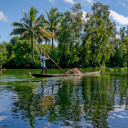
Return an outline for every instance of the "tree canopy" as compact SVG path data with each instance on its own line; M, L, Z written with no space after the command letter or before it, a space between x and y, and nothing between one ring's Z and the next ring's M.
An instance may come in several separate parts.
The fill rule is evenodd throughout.
M38 45L45 52L59 65L64 68L77 67L88 67L90 66L95 67L103 65L106 66L128 66L127 61L128 63L128 55L127 51L128 47L128 33L126 27L121 28L117 33L116 24L110 20L110 13L109 8L110 6L97 2L92 5L92 13L87 12L85 16L83 11L82 11L80 3L76 4L72 6L71 10L63 13L59 12L57 8L53 8L49 11L45 10L46 14L46 18L44 14L36 15L39 13L37 9L33 7L27 13L23 10L24 15L21 19L20 22L16 22L12 23L13 29L10 35L16 35L8 42L4 42L0 44L0 62L4 67L11 68L39 68L40 66L39 50L34 44ZM47 65L48 68L54 68L55 66L52 61L48 60ZM57 39L56 46L54 42L53 44L53 39ZM20 59L17 58L20 57Z

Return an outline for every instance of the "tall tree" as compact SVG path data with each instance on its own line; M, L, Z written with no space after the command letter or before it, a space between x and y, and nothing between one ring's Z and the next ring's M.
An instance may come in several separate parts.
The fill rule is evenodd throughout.
M38 29L37 34L36 32L37 36L36 36L38 44L42 43L42 41L50 40L51 38L52 36L53 38L53 33L47 29L50 27L45 23L42 22L43 26L43 29ZM44 21L44 19L41 20Z
M24 23L15 22L11 25L17 28L14 28L10 35L20 35L21 37L21 38L25 39L29 39L31 42L32 52L32 56L34 59L34 55L33 46L34 40L40 38L42 40L44 36L48 36L47 35L46 33L48 32L45 33L45 29L43 24L42 23L42 22L44 18L42 14L37 18L36 19L38 12L38 10L36 8L32 7L31 7L28 13L28 15L23 9L24 16L20 21Z
M83 48L86 48L84 47L88 46L88 51L86 52L90 54L90 60L89 60L92 65L89 66L95 66L95 65L99 66L100 65L104 65L107 60L109 60L110 56L110 54L114 51L110 48L112 48L112 43L111 45L110 40L114 38L116 34L116 30L115 25L114 23L110 21L109 16L110 12L109 11L109 6L105 5L104 5L101 3L98 2L93 4L92 9L93 13L88 15L89 16L87 22L85 24L85 32L83 44ZM86 61L86 57L83 51L83 55L82 58L85 58Z
M53 48L53 44L54 46L53 40L56 39L57 39L57 37L59 26L60 21L62 18L63 14L58 12L58 9L56 8L52 8L49 12L49 14L45 9L47 16L47 21L45 18L45 23L47 23L49 25L48 30L49 30L53 33L52 42L52 50Z
M78 2L78 4L76 4L71 8L72 10L72 12L66 12L64 13L64 17L62 21L61 22L61 29L59 31L59 42L62 42L59 45L60 57L61 57L60 61L64 66L66 62L67 65L71 64L69 65L76 66L80 66L78 65L79 57L79 50L80 46L79 48L81 41L81 35L82 35L81 33L84 26L83 25L84 21L83 23L83 12L81 10L81 6Z

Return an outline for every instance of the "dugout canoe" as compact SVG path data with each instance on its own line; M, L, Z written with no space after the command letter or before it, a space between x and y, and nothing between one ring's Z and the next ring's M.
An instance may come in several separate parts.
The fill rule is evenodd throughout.
M68 76L65 74L37 74L29 72L28 71L29 74L35 77L59 77Z
M37 74L29 72L28 71L29 74L35 77L58 77L71 76L81 76L79 75L73 75L59 74ZM91 75L95 76L99 76L100 74L100 72L101 70L94 72L89 72L83 73L82 77L83 76L90 76L88 75L92 76Z

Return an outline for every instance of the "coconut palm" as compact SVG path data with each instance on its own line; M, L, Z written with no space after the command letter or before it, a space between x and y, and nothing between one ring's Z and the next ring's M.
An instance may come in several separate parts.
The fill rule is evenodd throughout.
M47 16L47 21L45 18L45 24L46 22L49 26L48 30L49 30L53 33L52 42L52 50L53 48L53 44L54 46L53 42L53 38L56 39L57 39L57 35L59 26L59 23L62 18L63 14L62 16L62 13L56 12L59 10L56 8L52 8L49 12L49 14L45 9Z
M37 33L36 32L37 36L37 40L38 44L42 43L42 41L46 40L50 40L51 37L53 37L53 33L47 29L50 27L48 25L44 23L42 27L42 30L39 26Z
M33 7L31 7L28 13L28 15L23 9L24 16L20 21L24 23L15 22L11 25L17 28L14 28L10 35L20 35L21 37L21 38L25 39L29 39L31 41L32 53L32 57L34 58L33 46L34 40L40 38L42 41L44 36L45 38L47 35L47 37L51 36L51 32L50 34L48 34L48 30L45 30L44 26L42 22L44 18L45 17L41 14L38 18L36 18L38 13L37 9Z

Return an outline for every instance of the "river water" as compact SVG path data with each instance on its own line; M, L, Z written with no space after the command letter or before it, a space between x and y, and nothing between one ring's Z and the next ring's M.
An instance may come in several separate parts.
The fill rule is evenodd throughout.
M128 128L128 85L127 68L117 68L113 69L107 68L102 70L100 76L66 77L52 78L36 78L27 73L29 72L40 73L40 69L34 69L10 70L0 71L0 128L6 127L9 128L71 128ZM48 73L53 74L61 74L62 72L56 69L52 70L48 69ZM87 68L85 69L79 69L83 72L87 72L99 70L96 68ZM70 69L65 69L66 71Z

